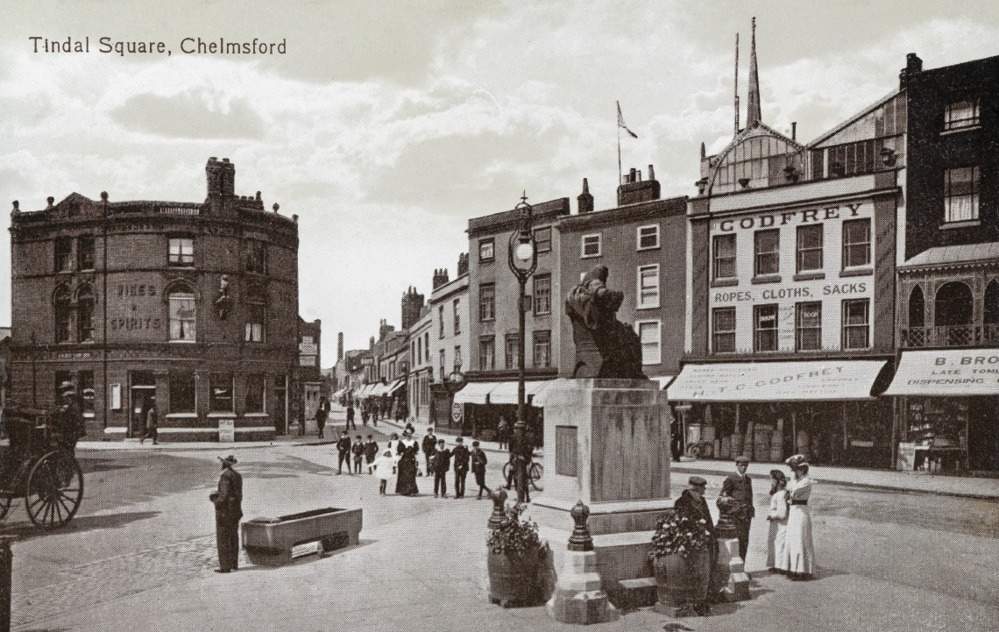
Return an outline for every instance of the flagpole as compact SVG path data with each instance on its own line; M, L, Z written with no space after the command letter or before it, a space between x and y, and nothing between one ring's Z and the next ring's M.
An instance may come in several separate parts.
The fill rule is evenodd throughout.
M617 186L621 185L623 175L622 172L621 147L620 140L620 124L617 127L617 152L619 172L619 177L618 181Z

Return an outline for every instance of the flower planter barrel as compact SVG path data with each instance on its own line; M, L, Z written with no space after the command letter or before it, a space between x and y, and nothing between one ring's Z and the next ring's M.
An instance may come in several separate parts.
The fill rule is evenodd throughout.
M541 584L542 566L542 557L536 554L519 557L510 557L505 554L489 551L487 562L490 588L489 590L491 602L500 604L504 607L537 605L545 601Z
M701 604L706 603L711 571L710 564L711 554L708 548L690 552L686 558L678 554L667 555L655 559L654 566L659 606L669 608L677 608L686 604Z
M292 562L292 550L295 546L317 542L321 543L323 553L340 548L357 544L362 524L362 509L325 508L274 518L256 518L242 523L242 543L252 564L277 566Z

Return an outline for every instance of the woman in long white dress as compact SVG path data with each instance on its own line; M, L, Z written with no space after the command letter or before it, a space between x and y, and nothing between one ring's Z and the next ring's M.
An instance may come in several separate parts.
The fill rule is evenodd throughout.
M770 572L786 574L784 553L788 518L788 511L789 493L787 489L787 479L783 472L775 469L770 472L772 480L770 509L767 516L769 526L767 556L767 566Z
M789 578L793 580L807 580L813 577L815 570L815 559L810 512L808 506L813 482L807 477L809 466L802 455L795 455L786 461L793 474L793 479L788 484L789 498L788 522L786 527L784 560Z

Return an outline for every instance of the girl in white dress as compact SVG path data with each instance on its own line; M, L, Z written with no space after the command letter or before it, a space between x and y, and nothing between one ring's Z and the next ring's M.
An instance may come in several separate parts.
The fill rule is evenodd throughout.
M770 511L767 516L769 526L767 556L767 567L771 573L787 573L784 556L786 530L788 519L788 511L789 493L787 489L787 477L779 470L771 470L770 474L772 479Z
M813 577L815 569L815 557L812 536L811 520L808 504L813 482L807 477L809 466L802 455L795 455L786 461L792 471L794 478L788 485L789 497L788 523L786 529L784 558L789 577L793 580L807 580Z
M372 463L375 475L380 480L379 495L386 495L387 489L387 482L392 476L395 469L395 464L391 450L386 450L382 455Z

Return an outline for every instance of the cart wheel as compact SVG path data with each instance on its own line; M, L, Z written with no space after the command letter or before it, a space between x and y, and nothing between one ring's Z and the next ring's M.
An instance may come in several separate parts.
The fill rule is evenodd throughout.
M544 469L542 464L535 462L533 462L529 470L529 477L531 486L533 487L535 491L543 491L542 487L538 485L538 482L543 476Z
M82 500L83 492L83 477L81 469L75 458L65 451L58 450L46 454L37 461L30 473L27 484L27 493L25 498L26 508L30 518L34 524L43 529L57 528L67 524L75 514Z
M12 498L8 494L0 495L0 520L4 519L8 513L12 502Z

